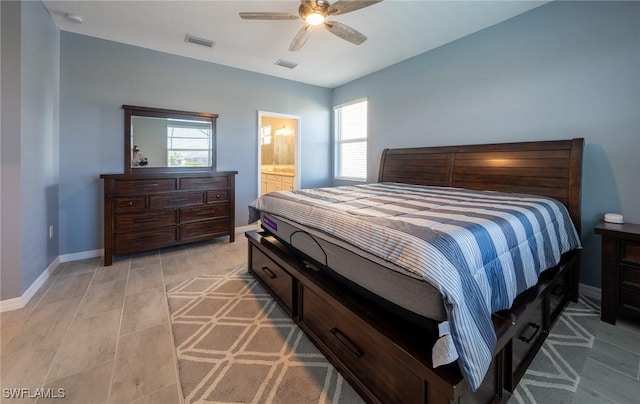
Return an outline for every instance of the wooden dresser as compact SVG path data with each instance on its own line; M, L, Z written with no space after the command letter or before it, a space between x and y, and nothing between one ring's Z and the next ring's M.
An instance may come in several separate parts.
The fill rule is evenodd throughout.
M194 242L228 235L232 243L234 241L235 227L235 171L218 172L213 171L193 172L127 174L103 174L99 177L104 180L104 230L105 266L112 265L112 255L128 254Z
M602 235L602 251L601 320L614 325L618 314L623 313L640 318L640 225L631 223L619 224L601 222L595 228L595 233Z

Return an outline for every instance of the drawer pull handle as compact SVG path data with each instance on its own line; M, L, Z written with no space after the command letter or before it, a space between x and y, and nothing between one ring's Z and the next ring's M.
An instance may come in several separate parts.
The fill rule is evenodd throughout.
M270 279L275 279L277 277L268 267L264 266L261 268L263 272L265 272Z
M174 203L185 202L189 201L189 198L175 198L177 199L172 199L171 202Z
M350 339L339 330L335 327L330 329L330 331L337 340L349 351L357 358L361 358L364 354Z
M156 187L160 185L157 183L153 183L151 184L145 184L144 187Z
M195 213L196 216L205 216L210 215L216 213L213 211L203 211Z
M220 194L216 194L216 199L220 199L221 197L221 195Z
M552 288L552 289L550 293L554 296L559 297L565 294L566 289L566 285L562 284L559 284Z
M133 206L134 202L133 201L129 201L127 205L129 206Z
M145 223L157 221L160 219L157 217L152 217L154 218L136 219L135 222L138 223Z
M518 338L522 341L528 344L532 341L539 331L541 327L540 326L540 325L530 322L529 323L523 332ZM527 338L527 337L524 336L524 331L526 331L526 328L531 328L534 330L531 336Z
M144 236L138 237L138 240L142 240L151 239L159 237L159 235L152 235L148 236Z

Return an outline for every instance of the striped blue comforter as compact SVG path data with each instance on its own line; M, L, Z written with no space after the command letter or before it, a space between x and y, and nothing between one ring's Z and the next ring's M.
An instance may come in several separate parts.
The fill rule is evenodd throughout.
M250 205L250 223L259 220L259 210L283 217L332 236L399 266L409 274L432 284L441 292L447 313L453 340L463 373L474 392L481 383L488 369L496 343L491 314L510 307L517 295L535 284L541 272L558 264L562 253L580 247L580 240L565 207L556 200L540 196L389 183L360 185L277 192L264 195Z

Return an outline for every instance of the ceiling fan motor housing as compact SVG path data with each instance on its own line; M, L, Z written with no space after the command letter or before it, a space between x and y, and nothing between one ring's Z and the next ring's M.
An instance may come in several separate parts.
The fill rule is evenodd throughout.
M313 2L309 0L302 0L299 9L299 15L305 20L306 16L314 12L316 12L326 16L326 13L330 5L330 3L326 0L315 0L315 7L313 7Z

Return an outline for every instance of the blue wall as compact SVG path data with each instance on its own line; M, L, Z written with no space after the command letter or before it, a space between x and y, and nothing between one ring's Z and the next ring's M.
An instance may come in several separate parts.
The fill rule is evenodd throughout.
M600 237L593 235L593 228L606 211L623 213L626 221L640 223L640 160L637 155L640 150L640 2L552 2L502 23L334 89L333 105L364 97L369 101L368 181L376 181L380 155L383 148L485 143L496 142L585 138L582 198L583 260L582 281L590 285L600 286Z
M49 239L49 226L58 227L58 119L59 97L59 32L42 2L2 2L2 150L1 207L1 280L0 301L20 297L58 256L57 234Z
M237 170L236 185L236 226L246 225L248 217L247 205L257 197L257 118L258 110L291 114L301 116L301 175L303 188L328 185L330 168L330 126L331 90L245 71L104 40L63 32L61 36L60 184L60 254L76 253L103 248L103 195L100 174L124 172L124 119L123 104L217 113L217 164L218 170Z

